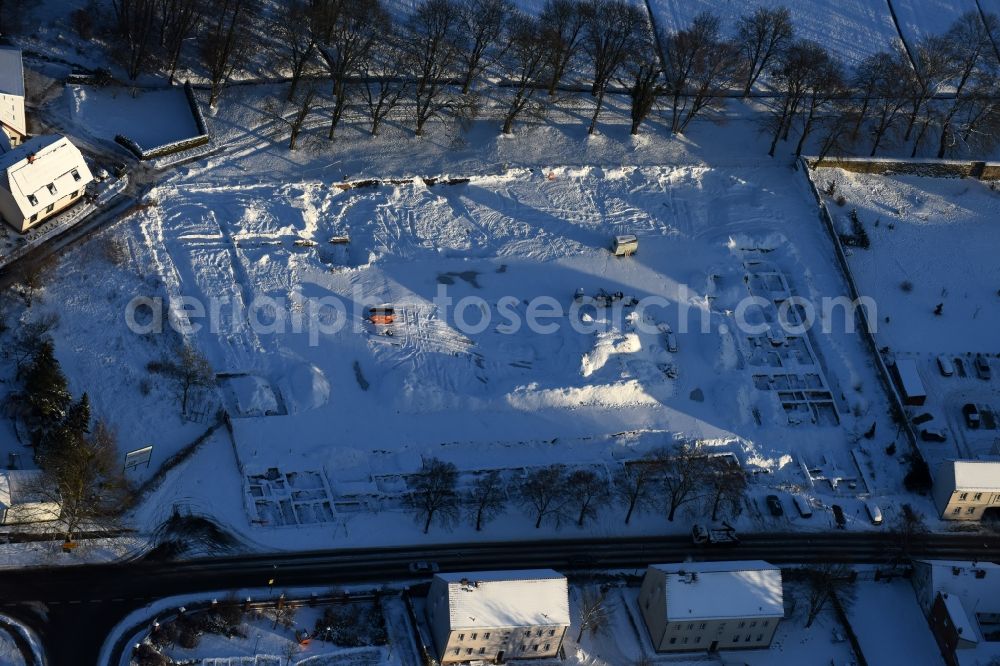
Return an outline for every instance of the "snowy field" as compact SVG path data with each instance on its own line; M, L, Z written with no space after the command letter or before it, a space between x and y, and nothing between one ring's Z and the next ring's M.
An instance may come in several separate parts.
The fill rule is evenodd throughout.
M959 18L969 12L978 13L977 0L891 0L903 36L910 48L914 48L921 39L943 33ZM983 11L990 11L989 2L982 2Z
M88 130L90 134L96 138L112 141L120 134L132 139L145 149L151 148L198 135L199 131L186 97L181 88L139 91L134 96L128 88L114 87L66 86L65 93L73 123Z
M758 6L773 7L789 7L797 37L810 39L824 45L847 66L856 66L868 55L892 48L900 40L886 2L866 0L847 0L840 2L825 0L729 0L723 3L710 0L649 0L657 30L667 33L687 28L698 13L709 11L719 15L723 22L722 28L725 35L735 34L738 19L753 12Z

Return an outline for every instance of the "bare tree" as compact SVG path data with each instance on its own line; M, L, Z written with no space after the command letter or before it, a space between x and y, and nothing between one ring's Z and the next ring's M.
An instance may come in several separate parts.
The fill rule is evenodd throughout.
M452 100L446 93L447 79L454 71L458 57L458 34L460 19L460 7L452 0L424 0L411 16L407 26L407 42L411 62L416 79L413 89L416 116L415 135L422 136L427 121L452 104Z
M873 141L870 155L874 157L892 128L896 126L900 118L900 113L906 103L905 83L910 69L910 64L905 54L900 49L887 58L882 60L875 69L876 95L871 105L870 131Z
M842 69L839 63L828 56L823 63L818 64L807 82L807 93L805 101L805 114L800 139L797 145L795 153L796 157L801 155L806 141L826 113L834 106L835 102L846 94L846 86Z
M98 421L90 433L79 432L72 445L61 450L59 455L46 457L43 462L43 473L34 491L42 498L60 504L61 510L57 524L66 542L74 540L81 528L111 530L117 526L117 519L128 499L128 485L122 477L115 434L105 423Z
M746 476L737 464L728 458L720 456L714 456L706 460L706 473L705 484L708 491L708 498L711 509L711 521L718 521L722 515L732 517L739 514L747 486Z
M409 491L405 500L406 505L424 522L423 533L428 533L430 526L436 518L447 524L453 522L457 517L459 502L459 496L456 489L458 472L454 464L434 458L424 459L420 471L407 477L406 481Z
M683 444L671 451L662 458L663 471L662 482L669 521L673 522L677 510L682 506L698 498L698 491L702 489L705 476L704 469L705 456L693 446L688 444Z
M551 50L551 59L549 64L548 89L549 97L553 96L568 67L578 54L584 34L585 14L576 0L547 0L539 17L545 42Z
M579 628L576 642L578 643L582 640L584 633L589 631L593 636L607 629L610 617L606 603L606 592L603 588L598 591L588 588L583 593L579 608Z
M289 150L295 150L299 136L309 114L316 104L318 100L316 85L310 81L292 100L272 100L264 106L265 112L276 120L286 125L289 129Z
M382 123L388 116L406 93L410 84L404 75L405 61L404 54L396 42L391 36L374 44L370 57L363 60L361 64L361 93L365 103L371 123L370 130L372 136L377 136Z
M56 265L55 254L35 261L30 260L18 262L15 272L17 280L21 288L21 295L26 307L30 308L39 292L49 280Z
M631 135L637 135L642 122L647 118L659 98L666 90L662 66L651 29L640 29L637 39L637 46L631 53L626 65L631 83L629 90L631 105Z
M807 570L808 589L806 594L807 604L807 621L805 627L810 627L819 614L833 597L837 597L840 601L846 605L853 594L854 572L847 564L823 564Z
M931 100L942 91L949 75L949 60L947 56L947 41L939 36L929 36L920 40L912 51L916 63L916 68L906 68L901 72L904 76L903 94L907 97L908 111L907 123L903 138L904 143L909 141L919 118L924 114Z
M160 46L164 49L166 70L169 76L169 82L173 83L184 44L196 31L204 15L205 0L159 0L158 9L160 36Z
M505 115L502 130L504 134L512 134L513 124L523 111L530 106L539 83L547 68L552 61L553 53L543 35L541 21L518 12L510 17L508 30L510 41L506 61L507 76L512 81L514 93Z
M897 552L897 561L904 562L911 558L916 541L928 532L928 529L923 514L914 509L909 503L904 503L901 508L901 512L892 527L892 533Z
M961 129L953 126L954 121L966 103L966 93L970 88L976 89L982 78L996 75L997 59L990 33L1000 34L997 17L992 14L985 14L986 20L976 10L972 10L958 19L944 36L950 68L950 82L954 87L955 99L942 115L939 143L937 154L938 159L944 158L947 148L955 143L955 137L961 133Z
M156 0L112 0L116 23L117 35L123 48L118 54L124 64L130 80L135 80L144 70L151 56L154 34L154 23L157 7Z
M753 13L739 18L736 41L742 56L742 67L745 78L743 97L748 98L753 86L771 62L792 39L794 33L790 12L786 7L770 8L758 7Z
M690 27L667 37L665 46L666 78L671 101L671 131L682 134L697 114L721 97L724 90L733 79L735 71L733 64L736 60L736 46L720 39L720 19L707 11L695 17Z
M147 367L150 372L155 372L165 376L174 382L181 405L181 412L186 416L190 396L195 389L214 386L215 375L208 361L199 351L189 344L182 344L176 351L176 357L149 363Z
M309 0L285 0L279 6L272 26L276 39L278 60L290 73L290 86L286 100L290 102L295 99L300 79L307 70L316 53L316 33L313 22L314 15Z
M254 14L254 0L210 0L210 5L206 11L207 23L200 39L201 56L210 81L210 91L209 106L214 107L224 89L237 69L242 66L248 54L253 47L249 32L250 24Z
M526 474L518 488L518 498L521 504L532 511L535 518L535 529L540 528L544 519L551 516L558 518L565 504L566 484L566 476L564 466L560 464L554 464L549 466L533 469Z
M625 0L589 0L582 6L586 18L584 46L593 67L594 74L591 92L595 99L595 108L588 130L588 134L595 134L597 122L608 86L636 47L639 30L646 22L646 16L633 4Z
M460 27L458 33L461 42L460 57L463 65L462 82L462 95L468 93L474 80L482 73L489 64L502 56L504 42L500 37L503 29L513 8L509 0L466 0L461 5Z
M769 122L774 133L768 155L774 157L778 140L787 139L788 133L809 90L809 82L814 80L817 71L828 63L829 57L824 47L810 40L799 39L792 43L784 52L775 73L775 78L779 91L779 96L771 111Z
M577 514L577 525L583 527L585 520L596 518L599 508L606 503L610 496L610 492L606 480L591 470L575 470L566 478L566 494L579 510Z
M626 507L626 512L624 522L628 525L634 513L655 505L655 491L663 470L662 460L663 452L658 450L637 461L624 465L614 479L615 493Z
M506 493L503 479L498 471L494 470L480 475L475 481L471 489L466 493L465 502L471 509L476 531L481 531L482 527L501 513L506 507Z
M363 63L369 59L374 44L385 37L389 29L390 21L387 13L382 7L379 0L360 0L347 3L339 14L320 50L326 62L333 85L334 105L332 109L328 138L332 139L346 106L350 92L348 84L351 76L363 68Z

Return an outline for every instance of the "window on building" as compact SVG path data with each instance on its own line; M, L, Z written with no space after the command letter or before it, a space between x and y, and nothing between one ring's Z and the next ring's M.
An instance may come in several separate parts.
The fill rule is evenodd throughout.
M695 637L695 643L700 643L701 641L701 637L700 635Z
M751 635L748 634L745 639L746 642L750 642L751 640Z
M694 628L694 624L692 623L691 622L688 626L688 630L693 630Z
M73 169L71 172L72 178L73 176L74 181L80 181L81 179L80 173L77 169Z
M671 645L676 644L677 638L675 637L671 637L669 642Z
M556 630L553 629L549 630L548 635L550 637L554 637L555 633L555 631Z
M740 627L738 628L744 628L746 624L746 622L745 621L741 621L738 626Z
M957 515L961 513L961 507L955 507L953 510L953 515Z
M732 642L737 643L739 642L739 635L734 635L732 639Z
M30 217L30 221L33 222L37 221L38 214L36 213Z
M478 653L479 654L481 655L485 654L485 647L480 647Z
M459 655L461 651L460 648L456 648L455 647L454 652L455 655Z
M520 647L520 651L523 652L526 650L526 644L521 644Z
M465 637L465 635L464 633L460 633L458 636L458 640L460 641L464 641Z
M543 630L539 629L536 633L536 636L541 637L543 634Z
M689 637L684 637L682 641L683 644L687 644L689 641Z
M54 195L58 192L54 183L50 183L46 185L48 192L53 195Z
M704 630L706 627L706 623L702 623L699 625L699 629L701 630Z
M756 640L757 642L761 642L763 638L763 634L758 634Z
M767 627L769 625L769 621L767 620L765 620L761 623L763 627Z
M525 638L526 637L530 637L531 635L531 634L530 630L526 630L524 633Z
M550 650L550 643L546 643L543 647L543 650L547 652Z
M971 506L969 508L968 506L966 513L969 515L975 514L976 508L977 507Z
M483 639L487 641L490 637L490 632L485 632L483 635Z
M467 648L466 651L466 655L472 655L473 653L473 648Z
M757 623L756 621L752 621L749 626L752 627L750 628L756 627Z
M39 203L38 202L37 197L33 194L29 194L28 196L27 194L27 199L30 205L35 206Z
M968 493L961 493L959 496L960 501L964 501L967 499L968 495Z
M472 633L470 636L470 640L476 640L477 638L477 633Z
M975 493L974 498L975 501L980 501L982 497L982 493Z
M54 204L51 204L47 206L46 211L47 213L51 213L54 209Z
M532 644L532 651L538 652L539 645L537 644Z

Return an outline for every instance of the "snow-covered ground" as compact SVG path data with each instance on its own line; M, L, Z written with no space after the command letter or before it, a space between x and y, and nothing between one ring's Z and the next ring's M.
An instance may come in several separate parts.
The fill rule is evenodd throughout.
M185 94L181 88L158 90L133 91L128 88L114 86L103 88L88 86L67 86L65 94L72 118L72 122L96 138L112 141L119 134L132 139L146 149L197 136L199 132Z
M944 662L929 626L918 605L913 587L908 580L896 579L888 582L863 581L854 586L854 600L847 607L847 616L869 666L893 666L897 664L907 664L913 666L942 666Z
M970 12L978 14L977 0L891 0L904 39L911 48L915 47L920 40L930 36L939 35L950 27L960 17ZM989 11L988 2L983 2L983 11Z
M734 35L739 17L751 14L757 7L787 7L790 11L797 37L810 39L824 45L847 66L857 66L866 56L885 50L891 50L899 41L899 36L886 3L867 0L846 0L838 2L827 0L732 0L723 3L709 0L650 0L649 4L658 29L664 33L685 29L699 13L709 11L721 17L724 35ZM919 0L919 4L926 4L925 0Z

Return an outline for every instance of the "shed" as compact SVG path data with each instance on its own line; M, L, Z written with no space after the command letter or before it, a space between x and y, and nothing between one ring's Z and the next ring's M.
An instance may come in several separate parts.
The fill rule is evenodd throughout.
M615 256L628 256L634 254L638 248L638 238L634 235L620 235L615 237L612 246L612 251Z
M923 405L926 400L926 391L918 371L916 362L912 359L897 359L892 366L894 377L905 404L916 406Z
M7 525L50 521L59 519L61 511L60 504L39 492L40 484L42 480L42 472L35 470L0 470L0 524Z

